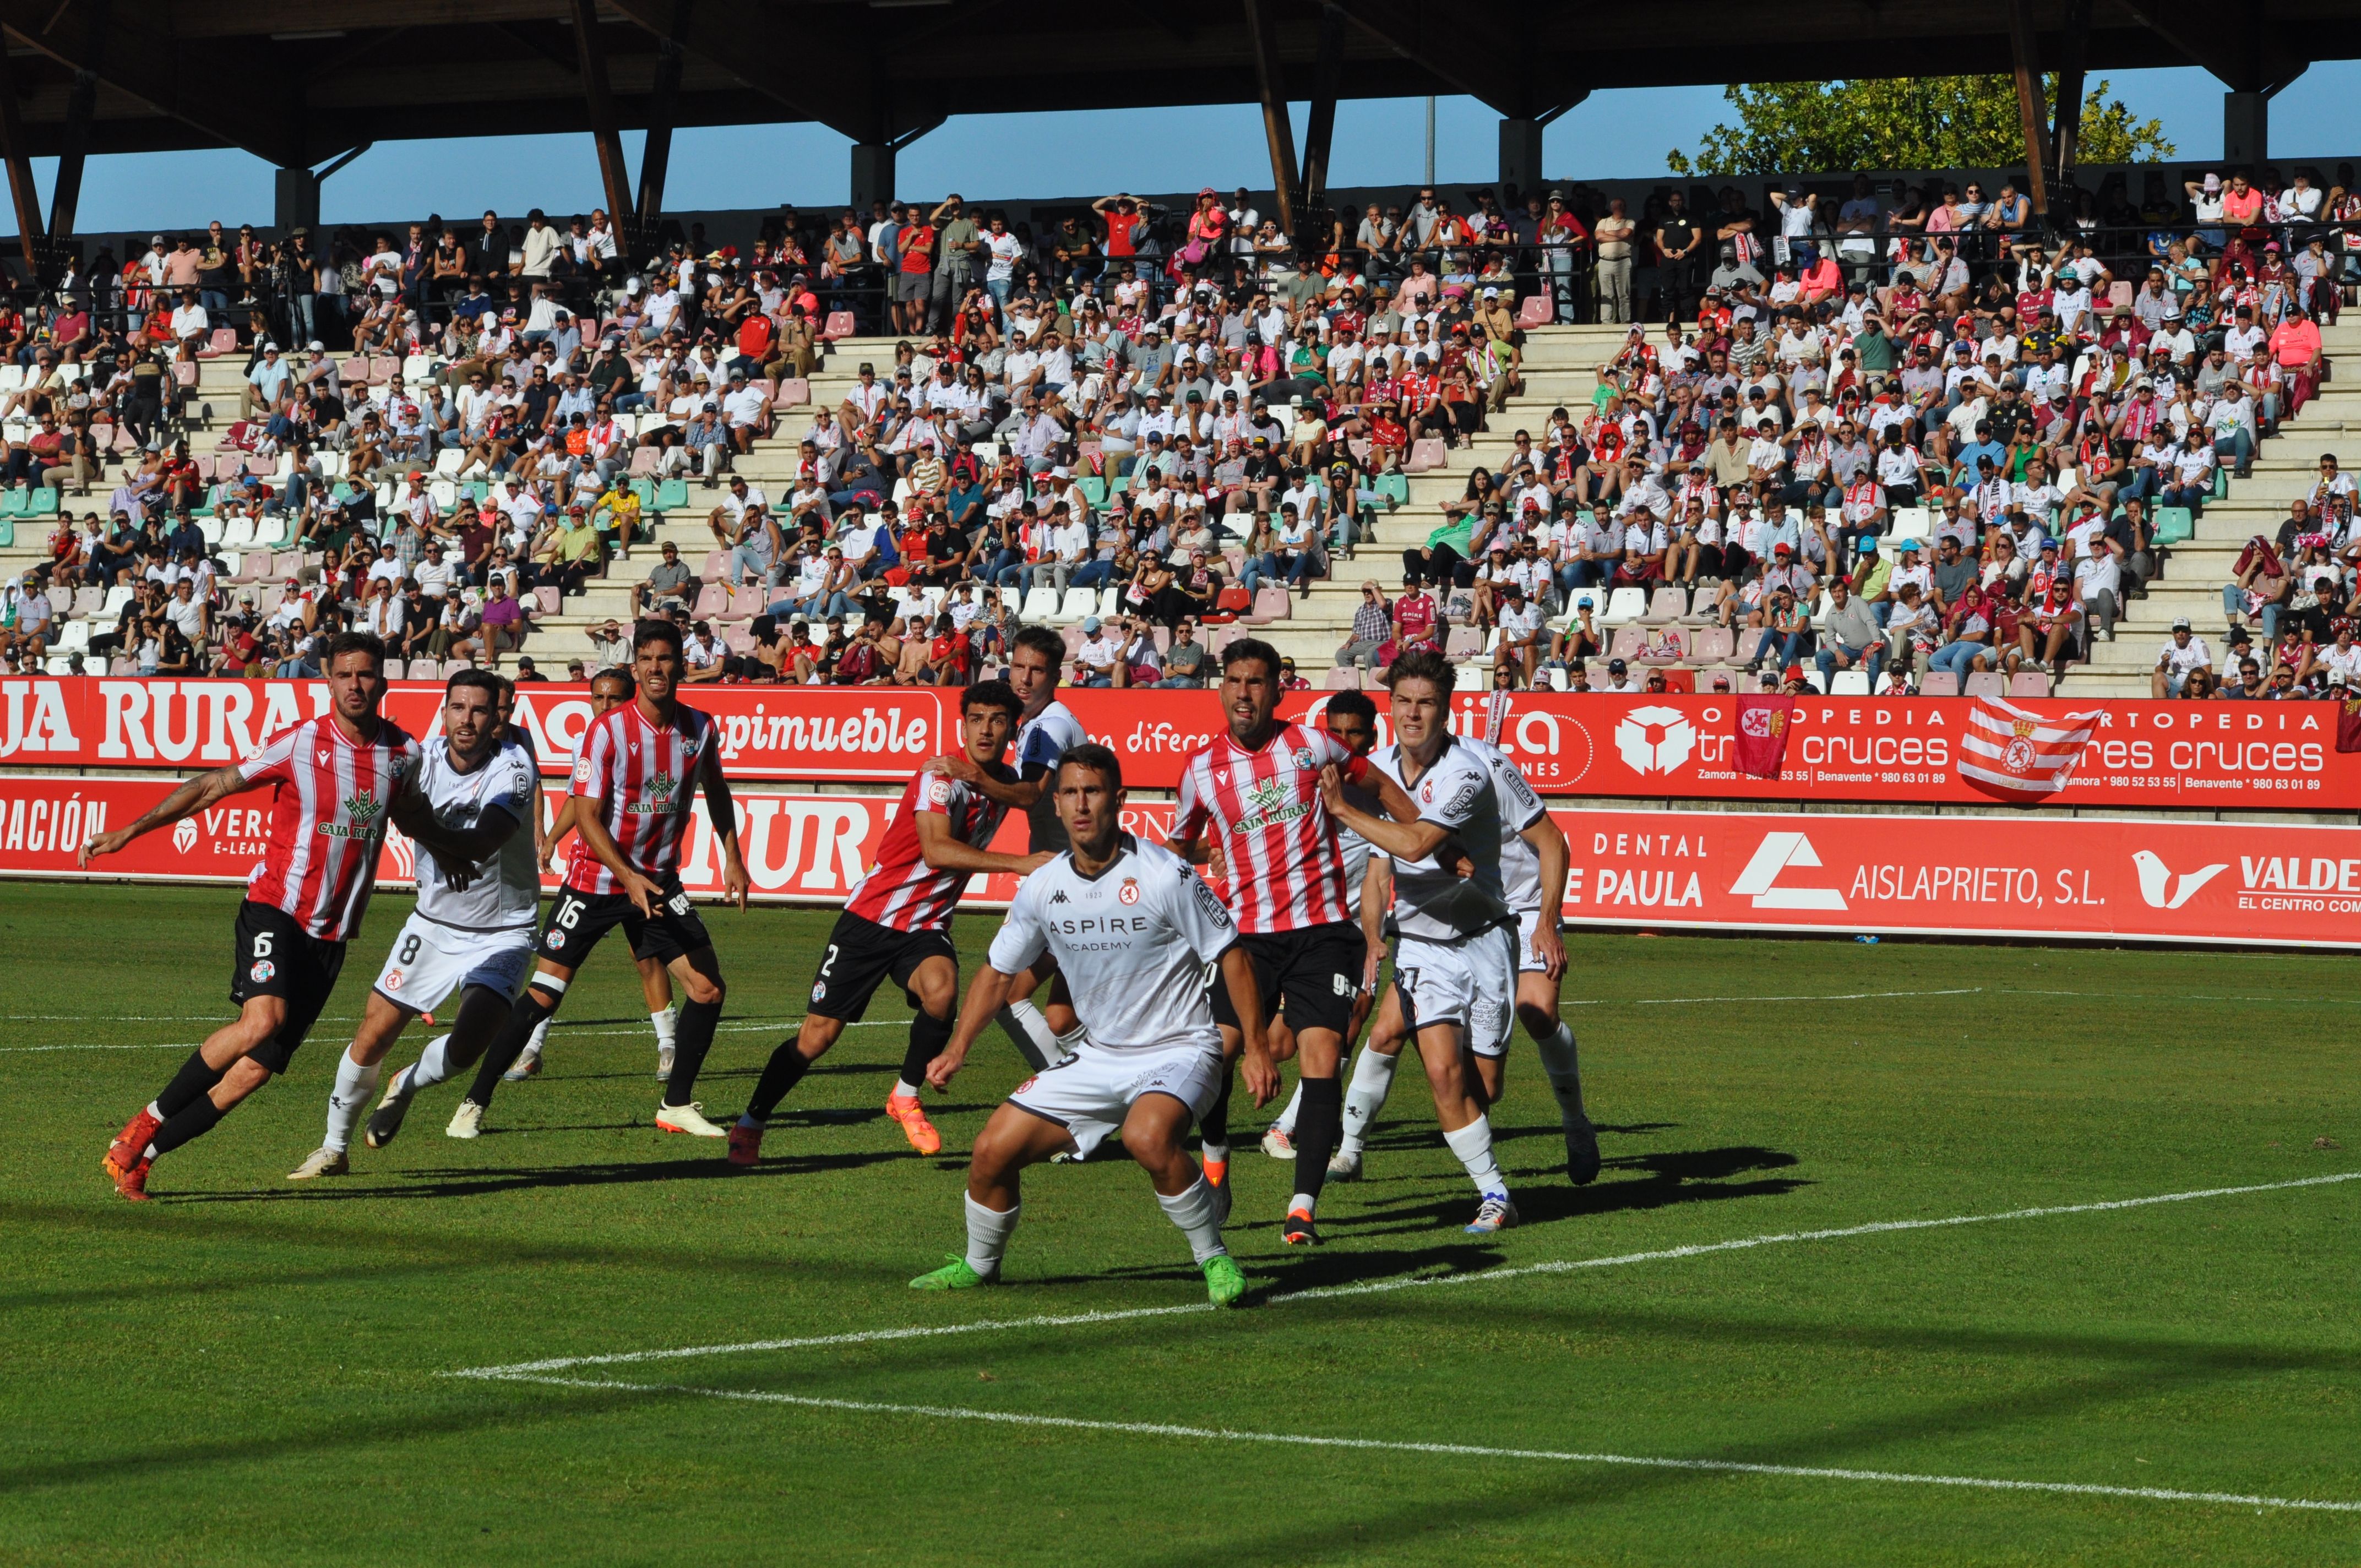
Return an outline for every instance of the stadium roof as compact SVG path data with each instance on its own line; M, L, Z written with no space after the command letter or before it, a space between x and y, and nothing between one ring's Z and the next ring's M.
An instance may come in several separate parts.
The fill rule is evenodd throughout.
M0 80L0 132L9 161L60 154L78 167L80 153L236 146L285 169L304 170L374 140L550 132L669 126L818 121L864 145L904 141L956 114L1256 102L1272 102L1466 93L1513 120L1548 120L1600 87L2011 70L2013 23L2052 66L2077 54L2092 69L2198 63L2240 92L2268 93L2319 55L2361 53L2361 0L1823 0L1803 6L1710 0L1584 6L1511 0L1214 0L1189 6L1147 0L0 0L8 47Z

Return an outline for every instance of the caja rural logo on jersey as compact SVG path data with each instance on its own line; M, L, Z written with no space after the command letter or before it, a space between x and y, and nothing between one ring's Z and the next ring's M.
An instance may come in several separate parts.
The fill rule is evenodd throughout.
M1238 780L1244 813L1236 825L1237 831L1252 831L1283 825L1307 815L1312 808L1312 800L1296 798L1287 783L1277 777Z
M628 803L623 808L626 815L661 815L672 809L674 797L680 785L668 773L659 770L646 780L643 787L647 797L644 801Z
M369 789L360 789L344 799L342 806L345 822L322 822L316 829L321 836L353 839L368 837L374 829L373 825L385 808Z

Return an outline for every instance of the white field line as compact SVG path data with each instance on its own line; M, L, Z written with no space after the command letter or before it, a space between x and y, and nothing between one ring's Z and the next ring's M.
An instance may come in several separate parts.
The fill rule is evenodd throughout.
M1790 1002L1840 1001L1969 995L1983 993L1985 987L1971 987L1937 990L1892 991L1798 995L1766 995L1642 998L1569 999L1562 1002L1561 1006L1644 1006Z
M497 1380L572 1388L679 1395L862 1414L964 1420L1115 1435L1468 1458L1663 1470L2246 1507L2260 1508L2361 1513L2361 1502L2270 1497L2233 1493L1623 1454L1266 1432L1163 1423L1111 1421L952 1407L921 1406L672 1385L502 1373Z
M2109 1212L2170 1203L2361 1181L2361 1170L2276 1182L1926 1220L1890 1221L1806 1232L1781 1233L1611 1255L1306 1289L1267 1298L1266 1306L1388 1293L1431 1287L1477 1284L1686 1258L1777 1245L2083 1213ZM445 1376L492 1379L535 1376L587 1366L606 1366L1042 1328L1069 1328L1211 1311L1210 1304L1200 1303L849 1332L826 1335L567 1357L456 1370Z

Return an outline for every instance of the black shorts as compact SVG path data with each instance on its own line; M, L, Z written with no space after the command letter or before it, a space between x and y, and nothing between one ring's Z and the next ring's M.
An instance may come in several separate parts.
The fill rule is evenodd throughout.
M908 995L909 981L925 959L940 955L956 964L956 952L947 932L940 930L899 931L849 912L840 915L830 933L828 947L810 991L810 1014L848 1023L859 1022L875 991L888 977Z
M668 877L661 885L655 918L643 917L628 895L620 893L594 894L562 886L537 944L537 954L554 962L577 970L602 937L620 923L635 959L653 959L665 963L712 944L705 927L676 877Z
M1281 933L1241 935L1239 944L1252 960L1267 1021L1282 1007L1289 1025L1298 1036L1312 1029L1329 1029L1343 1035L1350 1030L1355 1000L1361 989L1367 952L1367 939L1356 922L1337 922ZM1208 979L1215 1019L1222 1026L1236 1028L1238 1021L1217 968Z
M346 944L314 938L291 916L274 906L244 900L234 923L234 963L229 1000L242 1007L251 997L269 996L283 999L288 1009L279 1032L247 1055L274 1073L283 1073L332 994L344 961Z

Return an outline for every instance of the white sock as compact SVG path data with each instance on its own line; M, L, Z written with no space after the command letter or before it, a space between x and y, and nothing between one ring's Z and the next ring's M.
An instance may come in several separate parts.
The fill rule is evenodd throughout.
M447 1034L434 1037L427 1047L419 1062L407 1069L397 1078L395 1087L404 1096L447 1080L451 1070L446 1048L450 1037Z
M1220 1233L1219 1205L1214 1191L1201 1175L1183 1193L1174 1196L1158 1195L1158 1201L1167 1215L1189 1240L1195 1260L1201 1265L1210 1258L1227 1252Z
M1275 1124L1284 1134L1292 1136L1302 1094L1301 1081L1300 1076L1295 1089Z
M917 1099L920 1092L918 1087L910 1083L906 1080L898 1078L892 1093L895 1097Z
M676 1010L669 1006L652 1012L649 1017L660 1048L669 1048L675 1046L675 1033L677 1016ZM545 1019L534 1036L534 1047L538 1049L538 1044L548 1024Z
M998 1014L998 1022L1035 1071L1045 1069L1061 1058L1057 1036L1049 1028L1039 1008L1028 1001L1017 1001L1006 1004Z
M1079 1022L1074 1028L1054 1036L1059 1055L1058 1059L1061 1060L1077 1053L1086 1037L1086 1029Z
M1300 1212L1309 1215L1315 1214L1317 1200L1313 1195L1299 1192L1294 1194L1290 1202L1289 1211L1290 1214Z
M544 1017L533 1029L519 1057L519 1062L526 1062L538 1058L543 1052L552 1020Z
M1550 1035L1536 1041L1545 1076L1561 1107L1562 1120L1571 1125L1586 1120L1576 1036L1562 1019Z
M1493 1153L1491 1130L1487 1117L1480 1115L1464 1128L1444 1133L1445 1142L1461 1162L1482 1197L1506 1197L1506 1181Z
M1355 1155L1362 1154L1376 1118L1386 1103L1400 1056L1388 1056L1373 1049L1363 1049L1356 1060L1342 1113L1343 1130L1338 1152Z
M381 1064L358 1065L346 1054L340 1057L329 1103L324 1147L339 1152L347 1151L354 1127L378 1085L381 1075Z
M966 1261L978 1275L986 1279L996 1277L1010 1238L1021 1215L1021 1202L1005 1212L994 1211L978 1202L972 1195L964 1195L968 1240Z

